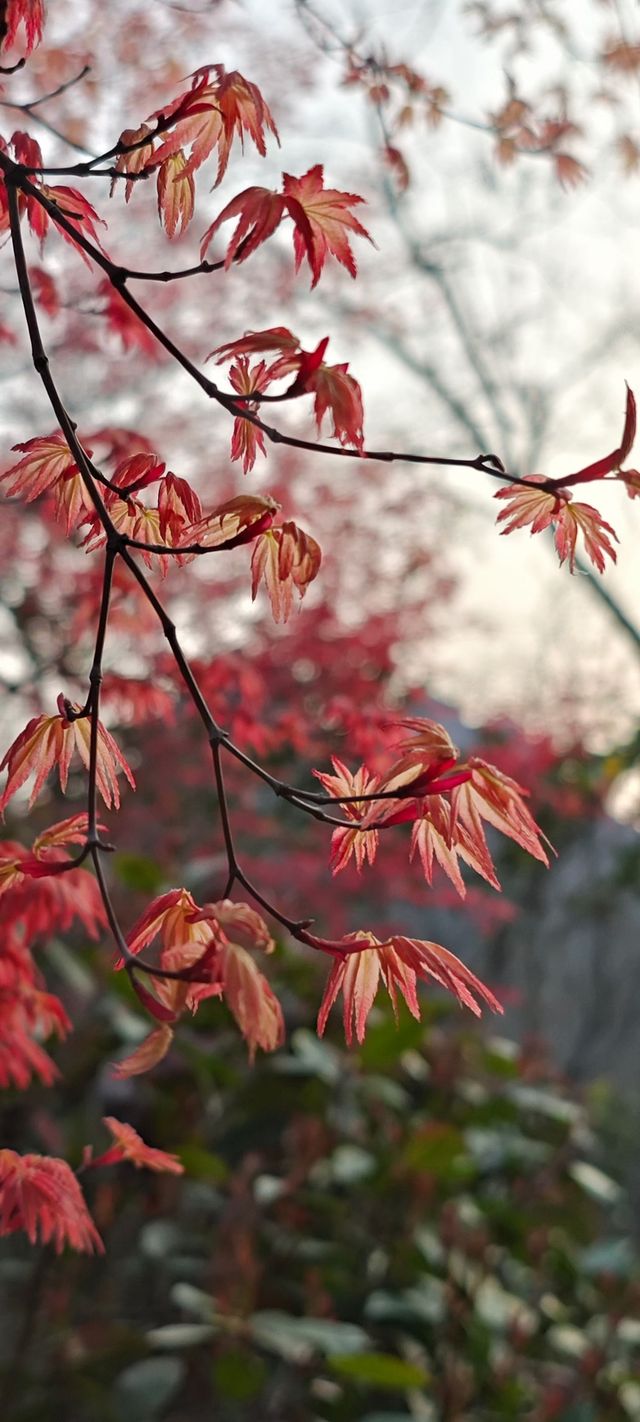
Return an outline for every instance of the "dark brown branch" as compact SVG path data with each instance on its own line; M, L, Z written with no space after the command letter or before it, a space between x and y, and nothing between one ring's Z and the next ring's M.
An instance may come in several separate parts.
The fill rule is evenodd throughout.
M34 99L18 103L1 100L0 105L6 107L23 109L33 117L33 111L41 105L60 96L81 82L91 71L91 65L87 63L76 74L69 79L60 83L56 88Z

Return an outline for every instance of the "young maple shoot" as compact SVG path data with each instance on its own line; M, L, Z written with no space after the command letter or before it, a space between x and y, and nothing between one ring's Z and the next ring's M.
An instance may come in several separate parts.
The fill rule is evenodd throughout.
M225 773L232 764L300 813L328 826L330 867L338 875L353 858L360 873L371 867L396 824L411 824L410 854L431 884L436 864L464 897L463 864L497 890L500 886L484 829L488 824L546 866L547 849L518 782L478 756L462 759L445 728L424 716L400 719L387 729L387 766L351 768L335 756L332 770L315 770L321 791L281 781L243 749L215 718L155 585L171 566L184 570L195 559L246 546L252 598L265 588L275 621L287 621L321 571L321 546L272 496L243 492L205 508L188 479L168 469L161 453L147 443L123 450L117 439L98 464L92 450L105 442L100 428L78 435L77 412L65 403L42 336L40 313L53 314L64 296L52 274L27 262L25 243L34 242L46 253L61 239L84 261L129 350L161 351L179 365L229 425L231 458L247 476L274 443L322 456L467 468L501 481L500 532L553 528L559 557L573 572L578 538L600 572L617 536L593 506L572 499L576 485L614 479L636 497L640 475L624 467L636 434L635 402L629 390L621 446L563 480L507 473L496 455L477 453L466 458L367 448L361 387L345 363L329 364L327 334L311 350L285 325L245 331L207 355L228 368L228 389L217 385L165 331L153 306L135 297L131 285L213 274L227 282L280 228L292 234L295 271L306 266L314 289L330 260L356 278L356 241L373 239L356 214L365 199L330 186L320 162L298 177L284 172L280 189L250 185L224 204L201 238L199 264L167 273L129 269L109 250L106 205L93 206L83 188L109 184L114 202L135 203L139 183L155 179L159 221L170 242L195 220L199 183L218 185L246 139L262 157L279 136L273 115L255 82L212 62L201 66L166 102L99 154L49 171L35 136L21 128L0 144L0 228L7 236L2 260L13 261L35 368L51 405L51 428L12 447L18 456L0 475L8 497L51 509L76 557L100 556L103 571L85 702L72 701L62 688L55 709L31 718L4 753L1 812L30 779L32 805L56 768L63 793L76 750L86 773L86 810L40 832L29 851L10 839L0 844L0 887L8 930L3 955L1 1083L26 1088L33 1077L48 1086L57 1074L42 1040L71 1030L62 1001L46 991L32 953L36 936L65 930L77 919L92 936L108 929L138 1002L152 1021L147 1038L113 1070L120 1079L152 1069L169 1053L179 1020L211 997L226 1001L252 1056L281 1046L286 1032L281 1005L261 965L276 947L270 923L331 962L317 1022L322 1034L331 1007L342 992L346 1041L363 1040L371 1008L382 984L396 1008L398 993L419 1018L418 982L435 981L475 1014L482 1004L501 1012L496 996L446 947L395 932L379 939L368 927L334 938L311 930L312 918L292 919L247 863L226 787ZM104 652L115 578L134 583L166 637L177 671L208 741L226 858L225 873L204 904L182 886L157 895L128 931L113 909L106 866L111 844L98 817L98 795L109 811L119 809L121 775L135 788L134 777L119 746L100 720ZM103 1248L75 1175L64 1159L0 1151L0 1230L85 1252ZM115 1143L96 1158L87 1146L81 1171L123 1162L178 1174L177 1157L145 1145L132 1127L109 1116L104 1122ZM7 0L0 29L3 57L20 45L26 59L44 37L43 0ZM325 440L294 435L263 418L263 406L294 401L308 411ZM514 111L499 120L502 144L517 144L523 115ZM557 151L558 135L545 135L568 182L570 157ZM403 155L388 142L387 161L401 171ZM425 98L440 113L445 95L431 89ZM398 66L386 79L416 85ZM354 77L363 83L365 71L353 54ZM223 229L236 222L225 248Z

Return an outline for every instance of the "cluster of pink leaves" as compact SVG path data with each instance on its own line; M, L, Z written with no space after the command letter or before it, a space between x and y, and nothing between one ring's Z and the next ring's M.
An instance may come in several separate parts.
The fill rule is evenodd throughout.
M602 517L598 510L589 504L573 500L570 485L606 480L622 482L630 499L640 494L640 473L636 470L622 468L634 444L637 424L636 404L633 392L627 387L625 420L620 446L607 455L571 474L551 487L543 476L529 476L531 488L511 485L498 490L494 497L508 501L497 517L497 523L504 523L501 533L506 534L523 527L529 527L532 534L552 527L560 563L568 561L571 572L575 569L576 549L578 534L582 535L586 553L600 573L604 572L606 555L615 562L618 557L610 539L618 540L615 531Z

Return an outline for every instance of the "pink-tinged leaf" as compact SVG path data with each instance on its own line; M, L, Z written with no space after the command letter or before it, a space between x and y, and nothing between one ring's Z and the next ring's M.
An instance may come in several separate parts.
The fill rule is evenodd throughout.
M564 152L558 152L553 155L553 159L556 177L563 188L570 189L577 187L588 179L589 171L585 165L574 156Z
M51 717L41 716L32 719L12 744L0 765L0 770L8 769L8 779L0 803L1 814L9 800L34 773L35 777L29 805L34 803L51 769L57 765L62 791L66 789L69 767L73 751L77 749L84 764L88 769L90 756L90 722L88 717L68 720L67 710L80 711L80 706L73 706L61 695L58 699L59 714ZM97 787L108 808L118 808L120 803L117 770L122 770L134 789L135 783L131 770L113 738L100 721L98 725Z
M510 500L497 516L497 523L505 523L505 527L500 530L502 534L507 534L518 528L530 526L531 533L537 533L548 527L557 515L563 500L558 494L538 487L542 480L541 476L530 476L527 482L533 485L530 489L512 485L501 488L495 493L494 498Z
M76 1177L68 1164L60 1159L33 1154L19 1155L10 1149L0 1150L0 1235L8 1235L20 1230L25 1231L31 1243L52 1244L58 1254L68 1245L79 1252L104 1252L104 1246L89 1213Z
M64 437L60 431L54 431L51 435L33 438L25 442L13 446L13 450L24 454L23 458L0 474L0 480L13 479L7 491L10 496L22 496L28 502L34 500L47 490L55 486L64 475L77 473L77 467Z
M229 268L234 260L240 262L246 260L278 227L286 211L285 200L282 195L262 187L255 186L245 190L229 202L206 231L201 241L200 256L203 261L213 238L223 223L233 218L239 219L225 255L225 269Z
M241 337L211 350L207 360L217 356L216 364L221 364L242 355L258 354L276 350L293 354L299 351L299 341L286 327L275 327L256 332L252 331L247 332Z
M241 460L245 474L252 468L258 451L266 456L265 438L261 429L245 418L235 417L231 443L231 457L232 461ZM264 360L250 368L247 356L239 356L237 360L231 367L229 373L230 382L237 393L247 395L262 391L269 382L270 377ZM251 411L256 409L256 404L247 402L246 408Z
M204 905L201 911L192 917L194 922L205 920L220 926L223 930L227 938L245 947L260 950L270 955L275 949L275 943L262 916L247 903L226 899Z
M345 267L352 277L356 277L357 269L348 234L353 233L372 241L370 235L350 210L354 206L364 201L360 196L324 187L323 167L317 164L298 179L288 174L283 175L283 191L287 209L294 223L294 251L297 270L306 257L312 274L312 288L316 285L322 272L327 256L332 255Z
M21 213L26 211L30 230L36 241L42 244L47 232L49 218L44 208L32 194L18 191L18 202ZM43 167L43 157L39 144L27 133L16 130L10 141L17 162L27 168ZM38 187L41 181L35 174L29 174L32 185Z
M117 173L122 174L129 173L136 175L144 171L153 163L154 155L153 144L150 142L139 147L133 147L132 151L123 153L118 156L114 165ZM135 145L152 132L148 124L142 124L138 129L126 129L121 133L119 141L125 148ZM125 183L125 201L128 202L136 185L132 179L128 179ZM117 187L117 180L113 179L111 187L111 195Z
M113 737L99 721L98 726L96 780L97 788L107 807L118 809L120 805L120 797L117 775L118 769L123 772L132 789L135 789L135 779L129 766ZM72 721L67 732L71 732L71 745L77 749L81 759L88 771L90 762L90 718L81 717ZM73 711L79 711L81 707L65 702L64 697L58 697L58 704L61 710L68 704Z
M50 186L43 184L40 191L76 231L89 239L104 253L96 228L96 223L106 228L106 223L99 215L88 200L75 189L67 186ZM55 213L50 214L61 235L78 253L89 267L93 266L90 257L85 253L65 227L57 223Z
M378 847L379 835L376 829L362 830L357 826L353 828L338 827L332 834L330 859L330 866L334 875L346 867L353 855L357 869L360 873L366 863L373 865ZM363 764L353 775L337 757L331 757L335 775L313 770L314 774L329 794L336 797L372 793L378 788L378 781ZM349 801L340 808L345 817L360 821L370 808L370 801Z
M333 422L332 435L344 446L352 444L359 450L363 449L364 437L363 424L364 416L360 384L348 373L348 364L331 366L320 364L315 371L311 368L304 379L304 388L313 391L315 396L314 410L317 427L320 431L325 414L329 413ZM298 379L303 380L302 364Z
M142 1074L152 1069L166 1056L173 1041L173 1032L168 1024L164 1023L153 1030L133 1052L111 1066L111 1075L118 1079L125 1079Z
M124 1161L131 1163L137 1168L147 1168L161 1173L184 1174L184 1167L177 1156L149 1146L144 1141L136 1130L129 1124L110 1116L103 1118L103 1122L114 1139L115 1144L103 1155L90 1161L93 1167Z
M130 973L132 986L142 1006L158 1021L163 1024L174 1023L176 1019L176 1012L162 1002L147 988L140 981L134 973Z
M380 788L386 791L413 790L420 796L429 793L440 793L443 778L453 786L458 782L458 775L455 771L457 749L443 726L427 718L406 718L394 723L412 732L411 738L400 741L397 748L403 752L380 782ZM391 822L392 806L373 808L367 817Z
M218 185L225 173L234 137L238 137L243 148L245 134L249 135L262 157L266 154L265 130L269 131L279 140L273 117L258 88L237 71L226 72L222 65L200 67L192 77L192 90L152 115L150 121L161 116L173 120L170 131L164 134L155 155L156 162L180 147L190 150L188 162L190 172L195 172L205 161L214 148L218 148L218 168L214 185Z
M124 459L119 461L113 473L110 477L111 483L115 484L120 488L126 488L132 490L132 485L137 490L159 481L163 476L165 469L165 465L154 452L141 451ZM170 474L169 478L176 478Z
M404 192L408 189L410 182L410 171L405 158L401 151L395 146L387 144L383 150L383 157L393 176L399 192Z
M88 818L86 812L81 812L54 824L40 833L33 843L32 852L37 857L45 851L66 846L70 844L83 844L87 835ZM104 830L104 826L99 824L98 829Z
M44 0L7 0L4 10L4 20L5 30L2 46L3 51L10 49L15 43L21 27L24 31L25 55L29 56L42 39L45 19L45 11Z
M582 533L587 554L601 573L605 569L604 554L616 562L616 553L608 535L617 540L616 533L593 506L573 501L570 490L564 487L553 492L534 487L530 490L508 486L497 491L495 497L510 500L498 516L497 522L508 521L500 533L507 534L518 528L530 525L531 534L536 533L550 526L554 528L555 543L561 564L568 559L571 573L575 568L577 533ZM618 467L635 436L635 403L629 390L623 445L610 456L568 478L568 482L600 478ZM535 482L539 482L539 476L535 476Z
M315 540L291 521L287 521L282 526L262 534L256 542L252 558L252 599L256 597L259 584L263 581L268 592L275 621L286 621L293 608L294 591L302 601L309 585L317 575L321 562L321 549Z
M629 498L633 499L640 496L640 471L636 470L625 470L620 474L619 478L623 480Z
M48 317L53 318L58 315L60 308L60 298L55 280L51 274L40 267L30 267L28 271L29 279L35 299L39 307Z
M490 990L458 959L441 945L397 935L381 942L373 934L361 931L336 941L324 940L306 932L301 936L312 946L331 953L336 959L328 978L317 1024L319 1036L324 1032L329 1012L341 989L344 996L344 1024L347 1043L351 1044L353 1032L360 1043L364 1039L367 1020L381 980L385 985L395 1011L398 991L403 996L412 1015L419 1020L420 1010L416 992L416 979L433 980L453 994L460 1003L478 1016L481 1010L478 999L499 1013L502 1008Z
M237 943L230 942L221 949L223 958L222 979L224 997L248 1045L250 1060L254 1058L257 1046L266 1051L276 1050L284 1040L284 1021L280 1005L265 976L261 973L249 952Z
M606 522L595 508L587 504L579 502L568 502L561 510L557 518L555 534L555 543L561 564L568 559L571 573L575 570L576 547L577 536L580 531L584 540L585 551L600 573L605 572L605 555L609 556L615 564L617 555L608 535L617 541L617 536L613 528Z
M219 184L225 174L234 137L238 137L243 148L245 133L250 137L261 156L266 154L265 130L271 131L279 145L279 137L273 117L258 87L237 71L226 72L223 65L205 67L195 75L194 95L203 109L203 119L192 139L191 165L195 168L203 163L215 144L218 148L218 168L214 186ZM212 72L215 76L214 83L208 82ZM210 100L206 107L202 101L206 99Z
M196 917L201 911L189 891L183 888L175 888L153 900L134 925L127 937L127 945L132 953L139 954L161 934L163 950L188 941L196 941L204 947L210 935L206 927L195 922Z
M341 990L344 995L343 1021L347 1044L352 1045L354 1030L358 1042L362 1043L365 1037L367 1020L379 987L381 968L381 958L376 940L371 944L372 935L352 935L362 938L362 950L335 963L330 972L318 1016L317 1031L321 1037L324 1033L329 1013Z
M59 716L40 716L30 720L6 753L0 766L0 771L8 769L8 779L0 803L0 812L4 813L8 801L34 773L35 779L29 803L32 806L53 766L59 764L61 778L66 784L69 756L65 756L65 739L63 718Z
M219 506L188 530L188 542L198 542L203 546L221 549L228 549L253 541L265 530L269 528L280 506L271 497L254 496L237 496Z
M174 238L186 230L193 216L195 203L195 185L193 175L182 152L179 151L165 159L158 170L157 181L157 201L160 220L169 238Z
M158 500L159 527L162 542L171 540L175 545L181 541L186 531L202 519L202 507L198 496L187 481L169 472L161 483Z
M512 839L533 857L548 866L548 857L542 842L545 837L525 804L526 791L513 779L478 757L470 757L468 764L472 778L452 792L454 838L458 831L459 824L463 825L473 837L477 835L478 849L482 854L484 846L484 837L478 830L480 820L484 819L501 833Z
M219 142L219 158L216 185L220 182L226 170L230 149L234 135L238 136L242 146L245 133L249 135L261 156L266 155L265 129L271 132L279 145L280 140L274 119L258 87L237 71L226 73L222 65L213 67L217 80L215 91L215 102L221 116L223 132ZM193 145L197 153L198 143Z
M411 859L418 853L421 861L427 882L431 885L433 881L433 870L434 860L438 863L462 899L466 896L466 888L459 869L457 847L452 844L453 828L453 819L450 805L442 797L435 796L427 801L423 802L424 812L421 818L415 820L412 830L410 854Z
M67 536L94 514L94 506L86 484L80 472L76 470L62 475L55 485L55 508L56 516L64 525Z
M451 952L439 944L395 935L390 941L392 948L407 967L412 968L417 977L426 981L433 979L455 996L460 1003L479 1017L482 1010L480 1003L485 1003L493 1012L502 1013L502 1006L486 985Z
M105 500L111 520L117 531L140 543L152 545L149 551L141 550L139 554L148 567L159 566L161 575L165 577L169 566L168 554L153 551L153 546L165 543L173 547L171 527L167 528L166 538L162 539L159 509L148 505L132 496L122 499L109 493ZM88 552L105 545L106 535L103 524L97 515L93 513L84 520L89 526L89 530L82 544ZM177 556L174 561L182 564L183 556Z

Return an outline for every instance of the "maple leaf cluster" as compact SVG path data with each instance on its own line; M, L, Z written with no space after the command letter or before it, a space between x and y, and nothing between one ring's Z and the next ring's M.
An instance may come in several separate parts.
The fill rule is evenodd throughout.
M187 889L173 889L154 900L133 927L126 941L130 954L139 955L158 939L158 972L152 993L133 976L134 988L144 1006L161 1024L127 1060L117 1063L117 1076L136 1075L158 1062L168 1052L173 1036L172 1027L186 1008L194 1013L202 1000L215 996L225 1000L248 1044L252 1057L257 1047L271 1052L284 1041L284 1021L281 1008L268 982L251 955L250 948L269 955L276 948L263 919L250 905L226 900L199 907ZM163 977L163 971L183 975L172 979Z
M57 1069L41 1043L53 1034L63 1038L72 1026L61 1000L48 991L29 945L56 932L67 932L76 921L90 937L97 938L106 918L94 877L79 865L75 868L66 847L85 843L88 817L80 813L54 825L36 838L29 851L16 841L0 841L0 899L4 937L0 981L0 1085L26 1089L34 1076L47 1086L57 1078Z
M37 1154L21 1155L8 1148L0 1152L0 1235L8 1235L20 1230L25 1231L31 1243L51 1243L58 1254L67 1245L80 1253L104 1252L104 1245L87 1207L77 1176L65 1160ZM184 1168L175 1155L148 1146L133 1127L112 1117L105 1117L104 1123L116 1143L96 1159L90 1146L85 1148L81 1170L128 1161L137 1167L180 1175Z
M353 856L358 870L375 862L383 830L401 823L411 823L410 857L419 856L428 883L432 884L434 863L438 864L462 898L466 891L460 868L460 860L497 890L500 886L483 827L483 821L518 843L529 855L548 865L541 833L525 803L526 792L517 782L477 756L460 763L457 750L443 726L423 718L406 718L398 724L412 733L397 746L401 753L384 775L373 775L364 763L354 774L334 756L334 773L313 772L336 801L346 798L342 810L355 826L343 825L332 832L331 863L334 875L344 869Z
M126 178L126 201L130 199L138 177L157 172L158 215L170 239L187 229L196 209L194 175L216 149L218 157L215 187L225 175L234 138L249 137L263 157L266 152L266 132L280 141L274 119L258 88L237 71L227 72L222 64L202 67L191 76L191 89L149 117L140 127L122 132L115 173ZM224 264L227 268L235 261L244 261L275 232L285 218L292 219L296 271L306 258L315 287L330 254L355 277L357 268L347 233L370 238L368 233L350 209L364 201L360 196L325 187L322 165L316 165L299 178L284 173L281 193L257 185L246 189L229 201L203 234L200 250L203 261L221 224L238 217L237 225L227 248Z
M191 560L198 551L231 549L257 540L252 563L252 597L256 596L259 583L264 580L276 618L286 620L292 610L294 591L301 600L319 570L322 555L316 541L290 520L272 529L280 505L269 496L239 495L204 513L199 497L188 482L170 471L154 452L133 454L115 462L104 497L104 507L114 531L138 546L148 567L156 557L162 574L167 574L169 552L179 565ZM24 457L0 473L0 481L8 481L8 495L30 502L47 493L55 501L55 515L64 523L67 534L89 527L82 541L88 553L106 544L108 533L94 506L85 480L60 430L13 446ZM65 721L64 698L59 698L60 716L31 721L6 755L1 769L10 764L10 780L0 805L0 811L31 771L22 767L44 767L33 798L52 765L59 762L63 789L74 744L88 765L88 722L76 719ZM108 751L105 768L113 761L124 767L107 731L101 730L101 749ZM159 486L155 503L148 503L138 495L155 483ZM117 783L111 780L117 809ZM275 559L268 554L272 546L279 551ZM270 529L270 542L260 539ZM107 804L110 798L99 785Z
M6 0L2 10L2 17L0 25L0 49L9 51L16 43L22 31L26 57L29 56L42 39L45 19L45 11L44 0Z
M275 382L293 375L293 380L284 393L287 398L308 393L314 395L314 412L317 430L321 432L325 416L330 415L333 425L330 432L343 446L352 445L361 452L364 444L363 422L364 418L361 387L349 372L348 363L330 365L324 361L329 338L323 338L312 352L304 351L299 340L287 327L275 327L264 330L246 332L243 337L220 346L210 353L210 358L216 355L218 364L232 359L229 376L235 390L247 397L254 393L262 393ZM245 473L253 467L257 450L266 453L261 430L236 417L231 452L233 460L242 458ZM262 361L251 369L248 360L249 356L268 352L279 352L278 358L269 365Z
M598 510L589 504L573 500L569 485L613 478L623 483L630 498L635 498L640 491L640 476L636 470L626 470L621 467L631 451L635 440L637 419L635 397L628 387L625 420L620 446L609 454L571 474L561 481L550 481L541 476L529 476L527 484L500 488L493 497L508 501L497 517L497 522L506 525L500 530L504 535L528 526L532 535L552 526L560 564L568 560L571 573L575 570L578 534L582 537L586 554L601 574L605 569L605 555L615 563L618 555L610 539L618 540L615 531L602 517Z

